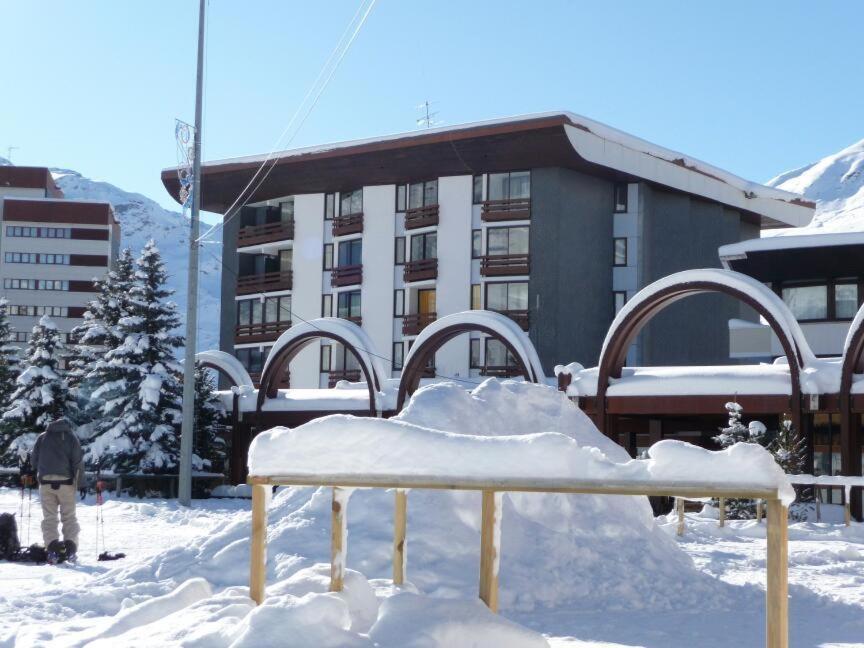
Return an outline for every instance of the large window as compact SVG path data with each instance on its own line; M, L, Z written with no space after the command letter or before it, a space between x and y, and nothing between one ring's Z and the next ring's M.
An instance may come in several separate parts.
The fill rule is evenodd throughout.
M488 196L489 200L505 200L526 199L530 198L530 171L517 171L519 172L499 173L493 173L488 175Z
M291 295L286 295L271 297L266 297L263 301L258 297L237 301L237 326L244 326L291 321Z
M65 291L69 290L69 280L46 280L7 278L3 280L3 289L40 290Z
M408 209L414 209L437 204L438 200L438 183L436 179L430 181L413 183L408 186Z
M342 192L340 195L340 215L343 216L362 213L363 209L362 196L362 189L358 189L350 192Z
M6 226L6 235L9 237L26 237L49 238L60 238L69 239L71 236L71 228L43 227L21 226Z
M476 229L472 231L472 258L478 258L482 256L482 230Z
M479 204L483 202L483 175L475 175L473 178L473 204Z
M828 318L828 292L827 285L816 285L783 287L782 292L782 297L784 301L798 320L823 320Z
M515 368L517 364L514 356L499 339L486 337L485 342L485 366L488 368Z
M626 183L617 183L614 188L614 211L618 213L626 212L628 208L628 202L627 197L628 187Z
M361 291L357 291L339 292L337 299L337 316L344 319L353 318L357 319L361 317Z
M627 237L613 238L613 265L618 266L627 266L628 262L628 252Z
M495 311L523 311L528 310L528 282L502 282L500 283L486 283L486 297L485 304L487 309Z
M491 256L506 255L527 255L529 248L529 228L526 226L519 226L515 227L496 227L487 229L487 255Z
M294 199L295 198L291 197L287 200L279 203L280 213L280 220L283 222L288 222L293 221L294 217Z
M262 350L258 348L242 348L234 350L237 358L250 374L260 373L263 369L263 365L269 351L269 348Z
M338 248L338 266L345 266L358 265L362 264L362 239L354 239L352 240L340 242Z
M476 369L481 367L481 340L478 338L470 338L469 359L469 368Z
M437 258L437 233L433 232L414 235L411 238L411 261L417 261L427 259L433 259Z
M834 287L835 319L853 319L859 307L858 285L855 283L843 283L837 282Z
M324 220L332 220L335 214L335 194L329 193L325 194L324 209Z

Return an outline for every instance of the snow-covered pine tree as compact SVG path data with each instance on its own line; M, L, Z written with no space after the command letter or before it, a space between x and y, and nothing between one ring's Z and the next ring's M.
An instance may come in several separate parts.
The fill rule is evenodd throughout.
M63 353L63 345L57 327L48 316L43 315L33 329L23 368L16 380L16 391L12 394L10 404L3 414L3 438L0 442L1 461L6 465L15 465L30 452L38 434L44 431L48 423L57 418L67 415L70 406L67 386L58 369L59 361Z
M19 349L12 344L12 331L8 317L8 301L4 298L0 298L0 411L8 405L10 397L14 393L16 386L16 379L20 371Z
M803 474L806 463L806 449L804 439L799 437L793 426L791 419L785 414L781 421L780 428L777 432L769 447L777 462L787 474Z
M727 426L719 430L719 434L712 438L724 449L738 443L752 443L763 445L766 439L764 424L758 421L752 421L749 426L745 426L742 420L743 416L743 407L736 402L728 402L724 405L728 415ZM740 499L726 499L727 516L731 519L749 519L755 517L755 504L752 500ZM714 505L719 505L719 500L714 500Z
M97 385L92 394L99 404L99 417L94 423L95 433L84 454L88 464L121 473L136 472L168 472L176 467L179 453L179 441L176 427L181 423L181 367L175 357L175 350L183 345L183 338L173 333L180 323L175 304L166 300L172 293L165 286L167 275L157 247L151 239L145 246L137 260L133 284L129 290L127 312L121 315L114 330L107 333L123 341L97 362L87 378Z
M213 379L201 365L196 363L195 374L195 431L193 447L194 463L197 469L210 471L222 469L226 454L225 440L220 435L225 415L224 408L215 393L215 385Z
M739 442L750 442L750 436L748 427L743 424L742 420L743 408L736 402L727 402L725 405L728 415L728 422L727 427L720 429L720 433L713 438L723 449Z

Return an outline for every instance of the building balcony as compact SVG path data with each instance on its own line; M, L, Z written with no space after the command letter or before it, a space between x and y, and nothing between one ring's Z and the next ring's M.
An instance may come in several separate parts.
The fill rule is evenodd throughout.
M511 318L522 330L527 331L529 330L529 310L498 310L494 311Z
M334 266L331 271L331 286L338 287L358 284L362 284L362 264L356 264L356 265Z
M403 335L417 335L427 326L436 320L437 314L436 312L429 313L407 314L403 316L402 327L402 331Z
M481 219L485 222L494 222L520 220L529 220L531 215L531 199L508 199L506 200L490 200L482 202Z
M352 234L363 233L363 212L352 214L332 218L332 236L342 236Z
M512 365L508 366L491 366L487 365L482 367L479 372L483 376L505 378L521 376L522 374L518 367Z
M530 255L525 254L517 255L488 255L481 257L480 275L488 277L493 276L526 275L530 273Z
M235 343L241 344L246 343L254 343L275 341L281 333L291 327L291 320L280 322L259 323L248 325L240 325L235 327Z
M439 205L435 204L417 208L410 208L405 211L405 229L408 230L431 226L437 226L439 222Z
M331 370L328 374L328 388L334 388L339 381L344 380L351 382L359 382L362 375L360 370Z
M240 295L279 291L292 290L292 271L278 271L274 272L237 277L237 294Z
M435 259L425 259L414 261L408 261L404 264L403 273L403 280L406 282L414 282L428 280L433 280L437 279L438 269L438 261L436 257Z
M239 248L256 245L286 240L293 240L294 236L294 221L290 220L264 224L265 225L248 226L241 228L238 233L237 244Z

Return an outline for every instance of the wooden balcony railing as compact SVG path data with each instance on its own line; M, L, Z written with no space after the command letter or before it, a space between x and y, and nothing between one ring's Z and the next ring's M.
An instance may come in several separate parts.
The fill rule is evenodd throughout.
M531 215L531 199L518 199L496 200L490 200L482 202L481 220L488 222L508 221L517 220L529 220Z
M403 273L403 280L407 282L413 282L427 280L433 280L437 278L438 270L438 261L436 257L435 259L425 259L414 261L408 261L404 264Z
M294 220L283 221L261 225L243 227L239 230L237 243L238 247L248 246L285 240L293 240L294 236Z
M528 331L529 327L529 310L498 310L498 312L510 318L520 326L524 331Z
M346 380L350 382L357 382L361 380L361 372L358 368L357 370L333 370L328 373L328 387L333 389L340 380Z
M481 258L481 263L480 272L482 276L526 275L530 273L530 255L524 254L510 254L506 255L486 255Z
M237 277L237 294L240 295L275 291L292 290L292 271L278 271L274 272Z
M340 236L359 233L363 233L363 212L350 214L333 218L332 223L332 232L333 236Z
M235 327L235 343L249 343L275 341L279 335L291 326L291 320L278 322L260 323L245 325L239 325Z
M514 365L504 366L490 366L488 365L481 368L480 374L484 376L509 378L522 375L522 374L518 367Z
M356 264L357 265L333 266L331 273L331 285L337 287L362 283L362 264Z
M354 323L358 325L358 326L362 326L362 317L358 316L347 316L339 315L340 319L345 319Z
M423 227L439 225L439 204L434 204L416 208L410 208L405 211L405 229L409 230Z
M437 314L433 312L431 313L408 314L403 317L402 328L403 335L417 335L427 326L436 320Z

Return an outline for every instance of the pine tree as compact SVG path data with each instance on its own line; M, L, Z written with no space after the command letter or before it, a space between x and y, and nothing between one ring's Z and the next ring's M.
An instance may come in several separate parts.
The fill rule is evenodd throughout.
M806 466L806 448L804 439L799 437L793 426L791 419L784 414L780 426L768 447L777 462L787 474L802 474ZM809 505L805 502L796 501L789 506L789 514L791 519L797 521L803 521L807 519ZM814 494L813 489L808 488L803 493L804 499L811 499Z
M95 434L86 451L88 464L119 472L167 472L176 467L179 451L177 428L181 421L181 368L174 356L175 350L183 345L183 338L174 333L180 322L174 303L166 300L172 294L165 286L167 275L157 247L151 239L145 246L136 262L133 284L128 292L128 305L125 313L121 313L116 326L106 331L106 335L122 341L117 347L106 352L102 360L97 361L87 377L95 387L93 393L99 407L99 418L94 422Z
M24 458L31 450L36 438L52 420L67 415L70 407L67 386L58 369L59 360L63 353L63 345L55 324L48 316L42 316L38 324L34 326L28 348L25 365L16 380L17 388L10 398L11 402L3 415L3 439L0 443L3 464L12 465Z
M736 402L727 402L725 406L728 416L728 423L726 427L719 430L720 433L713 438L723 449L739 443L752 443L764 445L766 438L766 426L758 421L753 421L746 427L742 421L743 413L743 407ZM752 500L740 499L726 499L727 516L731 519L749 519L755 517L755 505ZM719 505L719 500L714 500L715 505Z
M0 298L0 410L4 409L9 404L9 400L16 388L15 380L20 372L19 350L12 342L12 330L8 318L8 301L4 298Z
M225 440L219 434L222 429L225 415L224 408L215 393L215 385L213 379L202 366L196 362L195 375L195 430L193 447L195 468L202 470L221 470L226 456Z

